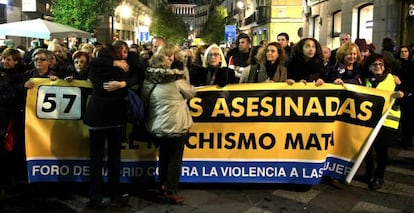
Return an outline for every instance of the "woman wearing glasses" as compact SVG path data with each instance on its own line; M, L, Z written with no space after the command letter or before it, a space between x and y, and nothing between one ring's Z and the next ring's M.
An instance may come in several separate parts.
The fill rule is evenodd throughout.
M384 122L382 127L378 133L367 154L365 160L366 169L365 180L368 181L368 187L372 190L377 190L381 188L384 182L384 175L388 159L388 146L397 133L398 125L398 121L391 118L391 114L387 114L387 118ZM367 75L363 82L365 86L384 90L393 91L396 89L396 85L394 77L385 61L384 56L377 54L372 54L367 59L364 65ZM397 98L403 97L403 93L400 91L392 93L392 97ZM374 168L374 157L373 153L375 150L375 154L376 168Z
M24 77L23 77L25 84L24 82L24 87L28 89L32 89L34 87L34 83L29 79L34 78L48 78L53 81L59 79L54 71L50 69L50 65L51 61L50 57L47 57L51 54L48 50L41 48L43 49L38 49L34 52L32 56L32 60L34 63L34 69L29 70L24 73Z
M234 70L228 68L224 55L220 47L215 44L211 44L206 50L202 59L202 67L198 67L194 66L190 71L190 83L195 86L215 85L224 86L227 84L235 84L239 82L239 81L235 76Z

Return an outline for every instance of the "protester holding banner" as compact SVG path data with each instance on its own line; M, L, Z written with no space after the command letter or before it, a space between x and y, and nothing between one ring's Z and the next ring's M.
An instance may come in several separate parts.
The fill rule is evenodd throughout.
M185 77L185 71L176 69L170 69L171 66L180 50L176 45L172 44L166 43L157 50L150 60L146 78L144 81L141 93L144 101L148 103L148 117L146 122L146 126L150 133L155 137L155 141L159 146L159 155L158 172L161 192L166 199L175 204L183 204L184 198L177 193L178 185L181 173L181 168L184 148L184 144L188 142L189 134L189 130L193 123L187 103L187 99L192 98L196 92Z
M292 59L289 63L287 69L287 83L292 84L296 82L314 82L318 87L324 83L323 75L324 77L324 72L322 58L322 49L320 43L316 39L312 38L303 38L295 45L293 54Z
M87 107L83 122L89 127L90 141L90 201L88 207L93 209L99 207L102 201L103 194L102 183L102 175L103 161L105 154L107 155L109 194L112 203L117 203L122 200L119 193L120 183L120 162L121 144L125 139L126 134L125 130L126 120L126 98L127 94L126 73L122 68L115 66L107 66L108 62L115 60L126 65L126 61L121 59L126 50L126 46L115 47L111 45L107 45L103 50L99 52L98 57L90 62L90 73L89 78L92 83L92 96ZM106 154L105 151L105 143L107 143Z
M248 66L240 78L240 83L244 83L248 82L250 83L265 82L285 82L287 78L287 69L284 64L286 63L287 58L284 50L280 44L276 42L271 42L264 47L264 51L259 51L256 57L258 62L257 64L251 65Z
M336 84L340 84L347 83L360 85L362 84L361 77L363 73L361 61L361 54L358 45L351 42L347 42L337 49L336 58L337 63L336 63L334 71L330 73L328 77L328 81Z
M235 71L227 67L227 63L226 63L224 55L220 47L215 44L211 44L206 50L203 56L202 63L202 67L197 66L193 66L190 71L190 83L195 86L214 85L224 86L227 84L234 84L239 82L238 78L235 75Z
M82 51L75 51L72 56L73 63L67 67L68 77L64 79L68 80L73 79L82 80L86 80L88 79L89 69L90 54L88 52Z
M50 55L50 51L42 48L40 48L35 50L33 54L32 59L34 62L35 68L27 71L24 74L23 78L25 83L24 82L24 87L28 89L29 89L33 88L34 84L29 80L32 78L48 78L53 81L58 79L58 77L54 71L50 68L51 59L47 56Z
M392 109L388 115L382 126L365 158L366 170L365 179L369 181L368 185L371 190L377 190L381 188L384 182L384 177L385 171L388 161L388 146L392 140L397 135L398 121L392 117ZM364 65L369 74L364 80L364 84L368 87L391 91L393 91L396 87L394 80L389 67L385 62L384 56L377 54L372 54L367 59ZM393 93L393 97L397 98L401 98L404 94L400 91ZM376 168L374 169L373 151L375 151Z

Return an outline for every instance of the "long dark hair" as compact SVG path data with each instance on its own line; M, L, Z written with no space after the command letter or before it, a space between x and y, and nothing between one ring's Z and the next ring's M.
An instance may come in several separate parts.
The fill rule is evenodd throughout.
M397 56L399 59L402 59L400 55L401 51L402 48L406 48L407 49L409 53L408 60L411 61L413 60L413 54L411 49L408 45L404 45L400 47L398 51Z

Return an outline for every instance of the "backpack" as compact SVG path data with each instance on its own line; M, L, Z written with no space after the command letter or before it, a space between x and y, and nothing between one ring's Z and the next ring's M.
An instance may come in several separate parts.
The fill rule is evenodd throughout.
M151 135L147 130L145 124L147 113L148 104L144 102L142 98L132 89L128 87L127 104L127 121L133 125L132 133L130 135L130 140L136 140L147 141L151 139ZM150 97L157 84L154 84L149 93L147 101Z
M141 98L133 89L129 88L128 87L127 102L127 121L132 124L135 125L141 125L145 123L146 109L144 102Z

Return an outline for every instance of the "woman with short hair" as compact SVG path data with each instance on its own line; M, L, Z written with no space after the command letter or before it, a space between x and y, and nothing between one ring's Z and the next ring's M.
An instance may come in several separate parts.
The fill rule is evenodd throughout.
M219 46L215 44L212 44L206 49L202 59L202 66L195 66L191 67L190 72L190 83L195 86L215 85L224 86L228 84L235 84L239 82L238 78L235 77L235 71L227 67L227 65L224 54Z
M181 169L184 147L185 143L187 143L189 138L189 130L193 123L190 111L187 105L187 100L195 96L195 90L189 83L188 75L186 70L170 69L173 63L177 54L180 54L180 49L174 44L167 43L158 48L150 60L146 73L146 78L143 83L141 91L141 96L148 105L148 117L146 123L146 127L151 135L153 136L155 141L159 146L159 164L158 162L159 172L158 176L161 191L166 199L175 204L183 204L184 198L178 194L178 186L181 173Z
M337 50L336 57L337 62L334 69L328 77L328 81L337 84L349 83L352 84L362 85L361 76L362 78L363 73L361 61L362 59L360 51L358 45L354 43L350 42L346 42Z

